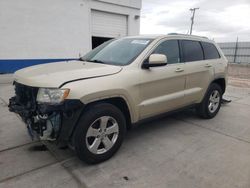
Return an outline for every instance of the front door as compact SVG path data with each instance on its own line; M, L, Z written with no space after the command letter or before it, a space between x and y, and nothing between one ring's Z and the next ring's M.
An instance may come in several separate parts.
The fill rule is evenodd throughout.
M166 55L169 63L165 66L157 67L152 67L141 71L140 79L140 102L139 107L140 119L146 118L154 115L172 110L180 107L184 105L183 97L184 99L185 79L185 63L180 63L179 50L179 45L177 40L165 40L158 45L153 52L153 53Z

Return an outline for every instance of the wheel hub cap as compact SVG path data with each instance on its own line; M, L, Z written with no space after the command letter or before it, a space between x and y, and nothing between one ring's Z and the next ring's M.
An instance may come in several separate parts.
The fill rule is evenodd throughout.
M220 101L220 93L216 90L214 90L211 94L209 98L209 103L208 108L211 114L212 113L213 113L218 109Z
M95 154L102 154L106 152L111 149L116 142L118 137L119 131L119 127L117 122L113 117L109 116L102 116L94 121L90 126L88 129L86 136L86 141L87 147L89 151Z

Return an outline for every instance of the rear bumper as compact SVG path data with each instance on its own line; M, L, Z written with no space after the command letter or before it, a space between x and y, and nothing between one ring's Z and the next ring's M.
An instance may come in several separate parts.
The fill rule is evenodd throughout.
M52 105L32 103L34 105L26 105L20 104L16 96L9 99L9 111L17 113L22 119L26 123L28 131L32 139L37 138L43 140L52 140L57 142L63 145L69 142L75 128L77 122L84 107L84 104L79 100L66 100L62 103L57 105Z

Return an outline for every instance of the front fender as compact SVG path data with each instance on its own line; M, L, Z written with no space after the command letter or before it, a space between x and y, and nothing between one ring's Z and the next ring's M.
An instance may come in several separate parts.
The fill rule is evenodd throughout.
M131 119L132 124L133 123L137 121L138 121L139 116L138 114L138 110L136 110L136 108L135 103L130 95L124 90L121 89L117 90L111 90L101 91L89 94L84 96L80 98L81 102L87 105L88 104L99 101L107 99L118 98L122 98L126 103L128 107Z

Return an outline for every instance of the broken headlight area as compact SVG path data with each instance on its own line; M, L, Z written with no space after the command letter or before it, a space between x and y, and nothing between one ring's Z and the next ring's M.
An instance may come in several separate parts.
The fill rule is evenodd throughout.
M45 103L46 104L59 104L63 102L67 97L68 96L70 91L69 89L53 88L39 88L36 101L41 104Z
M69 125L71 122L74 123L76 122L77 116L75 116L75 111L79 111L83 105L79 100L66 100L60 103L54 104L45 104L47 103L41 104L37 103L36 99L39 92L39 88L27 86L19 83L14 83L15 87L15 96L9 100L9 110L16 113L20 115L20 116L27 126L28 132L32 139L37 138L43 140L51 140L49 141L57 140L60 136L61 132L64 137L69 136L71 131L70 127L73 127L73 125ZM62 132L62 130L68 132L68 134ZM62 138L63 140L67 140L69 138Z

